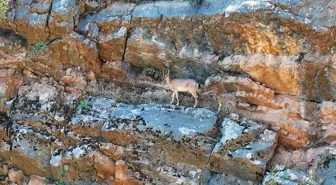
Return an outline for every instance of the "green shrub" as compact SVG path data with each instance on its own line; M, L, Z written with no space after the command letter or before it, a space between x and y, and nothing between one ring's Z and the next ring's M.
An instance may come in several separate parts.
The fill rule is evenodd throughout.
M80 101L78 106L80 113L85 113L90 110L89 103L88 105L88 100L84 99Z
M334 43L332 47L332 51L335 55L336 53L336 43L335 44Z
M88 101L86 100L81 100L79 105L80 109L87 109L88 107Z
M32 52L35 54L37 54L40 50L48 48L47 47L47 43L42 42L38 42L38 43L32 46Z
M47 178L45 179L44 179L43 183L47 185L49 184L62 185L71 185L72 183L62 178L58 179L51 179ZM62 169L64 170L60 170L58 173L62 176L68 173L68 170Z
M0 3L0 18L5 16L10 7L10 0L1 0Z
M194 6L196 5L200 5L202 2L202 0L188 0L189 3Z

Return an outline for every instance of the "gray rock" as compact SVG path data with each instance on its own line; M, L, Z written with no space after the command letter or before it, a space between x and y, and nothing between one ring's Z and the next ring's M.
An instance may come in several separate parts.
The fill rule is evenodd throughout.
M254 183L250 181L246 181L238 179L235 177L231 175L217 173L213 173L215 174L212 174L210 179L206 182L202 184L207 185L257 185L257 183Z
M256 182L261 181L266 170L267 162L272 158L277 142L277 134L274 132L266 129L262 133L263 127L258 126L253 122L246 122L242 121L238 124L231 120L226 118L223 122L222 137L219 143L216 144L209 161L208 168L213 171L223 173L231 174L242 179ZM257 132L262 132L258 137Z
M97 24L93 23L94 24L90 24L88 30L88 36L91 38L97 38L99 35L99 28Z
M146 104L134 106L123 104L117 104L111 115L112 120L104 124L102 128L102 135L111 140L122 145L132 143L136 143L141 146L146 150L152 151L152 156L160 156L161 153L164 153L164 161L167 161L167 164L180 163L184 163L198 167L204 167L211 152L212 148L215 144L215 140L205 134L208 131L215 125L216 118L214 113L205 109L198 109L179 107L172 107L168 105L160 104ZM149 158L146 160L154 160Z
M102 126L105 122L109 121L110 114L112 110L112 106L114 106L116 102L115 100L101 97L102 98L98 98L90 97L86 100L88 105L84 106L79 105L76 113L69 124L70 128L76 132L78 134L82 134L87 133L85 134L93 135L95 132L95 135L99 135Z
M38 6L37 4L30 5L32 4L28 4L17 2L16 4L17 8L15 10L15 17L12 18L17 22L17 31L29 39L30 43L35 43L39 41L44 41L47 39L48 35L46 32L46 27L48 20L48 12L50 6L50 4L46 4L42 5L45 7ZM48 9L48 10L42 10L44 9Z
M336 184L336 175L335 177L336 171L336 154L332 154L334 155L330 155L325 161L323 166L317 171L317 175L321 178L323 179L323 185L331 185Z
M105 33L107 32L109 33L113 33L117 31L120 27L120 23L121 21L130 22L131 18L131 13L134 8L135 4L129 4L125 3L115 2L110 5L104 9L95 14L91 15L86 15L80 22L77 29L82 32L86 33L89 29L89 25L95 23L99 25L101 31Z
M242 122L238 123L234 121L227 118L225 118L223 122L221 131L222 133L222 137L221 142L223 147L228 150L233 151L246 144L246 143L255 141L264 130L264 128L260 125L252 121L242 120Z
M95 15L86 15L86 17L82 18L79 23L77 27L77 28L80 32L87 33L90 27L90 24L93 23L94 18L95 20Z
M185 1L174 1L173 3L166 1L157 1L159 2L155 2L155 6L159 7L158 8L158 12L163 15L167 17L178 17L191 16L196 14L197 12L197 8L191 5L190 4L189 2Z
M96 10L101 6L101 2L97 1L87 0L85 0L85 7L90 10Z
M142 3L144 4L140 4L135 7L132 13L132 16L136 18L138 17L145 18L157 18L161 16L161 13L159 13L159 9L158 8L155 4L156 3Z
M28 22L30 26L36 26L36 28L39 24L40 25L44 28L46 26L44 26L47 22L48 15L46 14L30 13L32 14L28 14L30 15L26 17L26 19Z
M23 6L18 6L20 7L16 8L15 13L16 11L15 16L15 18L18 19L24 19L27 14L29 13L30 7L31 6L25 5Z
M104 21L107 19L111 17L122 16L130 15L136 4L130 3L115 2L111 4L106 8L100 11L96 16L96 20L99 21Z
M112 99L97 97L88 97L88 104L89 109L85 111L78 110L77 114L73 118L71 124L76 125L83 124L90 128L85 134L97 135L99 134L110 141L119 145L126 146L127 162L132 164L138 170L153 177L154 178L158 172L161 177L171 183L180 181L187 182L192 182L192 178L197 182L202 169L206 164L217 139L211 137L210 133L216 121L216 116L214 112L201 108L194 109L194 108L177 107L163 104L154 104L130 105L119 103ZM74 129L75 134L85 133L83 130ZM101 123L103 123L100 133L93 130L100 128Z
M54 178L59 179L65 178L62 175L67 175L69 176L68 180L74 181L74 184L91 184L92 177L96 175L96 172L100 170L95 168L95 157L97 157L99 162L100 155L97 151L98 145L90 143L91 144L79 143L67 148L62 147L54 149L51 156L50 161L50 170ZM62 174L61 170L65 170L64 174ZM114 174L109 174L110 176L114 176ZM116 169L111 169L112 172Z
M135 106L123 104L116 104L116 107L111 114L111 118L115 120L122 119L134 120L139 119L143 119L143 124L136 125L137 130L142 131L151 130L154 132L167 133L171 133L173 138L179 140L185 137L192 137L205 132L211 128L214 124L216 120L215 113L206 109L200 108L195 109L191 108L178 107L161 104L144 104ZM129 128L130 126L123 124L116 127L110 124L105 124L102 129L106 130L122 128Z
M54 0L52 4L52 6L50 16L48 23L49 28L50 26L50 31L53 37L60 36L62 36L66 34L71 32L76 25L78 24L79 16L80 12L79 11L80 7L78 3L76 3L76 0L62 1L64 0Z
M33 3L31 6L31 12L36 13L43 14L47 14L49 11L51 4L39 3Z
M47 133L42 133L38 131L34 128L20 125L12 125L14 134L13 136L11 150L0 149L0 156L4 159L23 171L27 175L33 175L33 174L41 176L50 177L51 175L49 169L49 161L50 157L51 143L53 139L51 135Z
M275 183L281 185L299 185L303 184L318 185L320 184L317 178L312 175L313 174L309 175L303 171L288 169L284 170L275 170L272 172L267 174L264 179L262 184L264 185L273 184Z
M28 5L32 4L33 0L17 0L16 3L20 6L27 4Z

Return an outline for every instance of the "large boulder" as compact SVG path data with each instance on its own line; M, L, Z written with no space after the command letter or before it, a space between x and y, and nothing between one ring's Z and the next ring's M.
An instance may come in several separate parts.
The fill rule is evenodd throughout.
M27 127L19 125L12 125L14 135L13 136L12 143L10 147L6 147L6 145L1 145L0 153L0 157L12 165L20 169L27 175L34 175L34 174L47 177L51 177L51 173L49 170L50 166L49 161L51 154L51 143L53 139L50 134L39 132L32 127Z
M270 173L267 174L264 179L262 184L264 185L275 184L283 185L300 184L307 184L316 185L321 184L320 181L320 179L313 174L307 174L306 172L297 170L289 169L285 169L281 170L275 170Z
M228 173L245 180L256 181L261 181L266 170L267 164L273 156L277 143L277 135L275 132L268 130L252 121L243 120L235 121L225 118L222 124L222 137L213 150L209 162L208 168L213 171L221 173Z
M49 18L47 23L49 30L51 39L55 39L56 38L61 37L71 32L78 23L79 22L80 8L80 3L79 3L75 0L64 1L60 0L53 0L52 2L52 6L50 10Z

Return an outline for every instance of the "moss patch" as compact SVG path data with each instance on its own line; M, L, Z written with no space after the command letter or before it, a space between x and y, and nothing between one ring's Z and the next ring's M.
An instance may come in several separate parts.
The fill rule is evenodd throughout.
M4 17L9 9L10 7L10 0L1 0L0 3L0 18Z

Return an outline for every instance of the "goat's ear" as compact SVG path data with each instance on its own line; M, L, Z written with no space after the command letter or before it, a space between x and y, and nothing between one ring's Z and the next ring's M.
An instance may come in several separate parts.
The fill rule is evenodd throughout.
M170 69L168 68L165 74L165 77L170 76Z
M163 76L164 78L168 76L168 72L167 71L169 70L164 69L163 72Z

